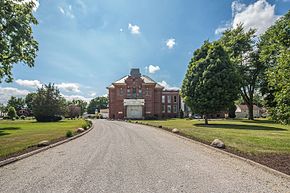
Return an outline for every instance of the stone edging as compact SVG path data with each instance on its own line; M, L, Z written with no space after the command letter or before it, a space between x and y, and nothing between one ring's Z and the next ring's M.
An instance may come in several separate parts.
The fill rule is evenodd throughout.
M2 161L0 161L0 167L4 166L9 164L23 159L29 157L33 155L49 149L60 145L68 142L75 139L80 137L87 133L93 129L94 125L92 124L91 128L88 129L83 132L78 134L74 136L63 140L49 145L45 147L40 148L24 154L14 157L12 157Z
M257 167L265 171L289 180L290 180L290 175L288 175L286 174L271 168L267 166L261 164L254 161L237 155L220 149L216 148L201 142L195 140L190 138L188 138L179 134L173 133L163 128L159 128L158 126L150 125L143 124L139 122L137 123L131 122L129 123L137 124L150 127L157 128L158 130L166 132L172 135L188 141L201 145L217 152L225 154L233 158L236 158L243 161L248 163L253 166ZM171 130L173 129L169 128L167 128Z

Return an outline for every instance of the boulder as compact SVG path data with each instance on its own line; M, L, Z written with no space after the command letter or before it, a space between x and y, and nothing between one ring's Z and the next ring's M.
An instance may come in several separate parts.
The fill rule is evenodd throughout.
M82 128L78 128L77 131L79 133L83 132L85 130Z
M173 131L171 132L175 133L179 133L179 130L176 128L175 128L171 130Z
M223 143L224 142L219 139L215 139L211 144L211 146L218 148L225 148L225 144Z
M49 146L47 145L49 145L49 141L47 140L45 140L40 142L36 145L39 147Z

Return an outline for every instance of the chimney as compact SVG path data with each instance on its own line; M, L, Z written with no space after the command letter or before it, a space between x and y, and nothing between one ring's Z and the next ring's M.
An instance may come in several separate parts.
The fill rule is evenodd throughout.
M132 68L130 72L130 76L137 78L141 77L140 69L138 68Z

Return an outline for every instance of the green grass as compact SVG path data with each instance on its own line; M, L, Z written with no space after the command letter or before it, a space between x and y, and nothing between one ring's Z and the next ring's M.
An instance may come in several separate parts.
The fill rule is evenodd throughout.
M244 153L257 154L275 153L284 154L290 154L290 125L283 125L277 124L269 120L264 119L260 119L252 121L246 120L210 120L208 126L204 126L204 120L171 119L168 120L148 121L147 120L141 121L156 126L162 125L163 127L174 128L178 128L182 134L198 139L205 142L209 143L216 138L222 139L226 145L226 146Z
M6 120L0 120L0 158L20 151L37 144L43 140L47 140L51 141L66 136L66 132L69 130L73 131L77 128L82 126L86 122L81 119L78 120L63 120L59 122L41 123L31 120L18 120L14 121Z

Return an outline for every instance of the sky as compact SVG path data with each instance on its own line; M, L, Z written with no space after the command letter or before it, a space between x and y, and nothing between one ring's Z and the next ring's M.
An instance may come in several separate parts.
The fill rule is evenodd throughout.
M107 94L106 87L123 76L128 75L131 68L140 68L141 73L149 76L167 88L177 88L181 86L189 62L194 51L202 45L205 40L215 41L225 29L234 27L239 23L243 23L246 29L257 28L257 35L261 34L281 16L285 14L290 8L290 0L241 0L237 1L221 0L108 0L24 0L37 2L33 12L39 23L33 27L33 33L40 46L35 63L35 67L31 68L21 63L14 65L13 71L14 81L10 83L0 83L0 103L6 103L10 96L22 97L30 92L34 92L44 84L53 83L59 88L63 96L69 100L74 99L80 99L88 101L97 96L103 96Z

